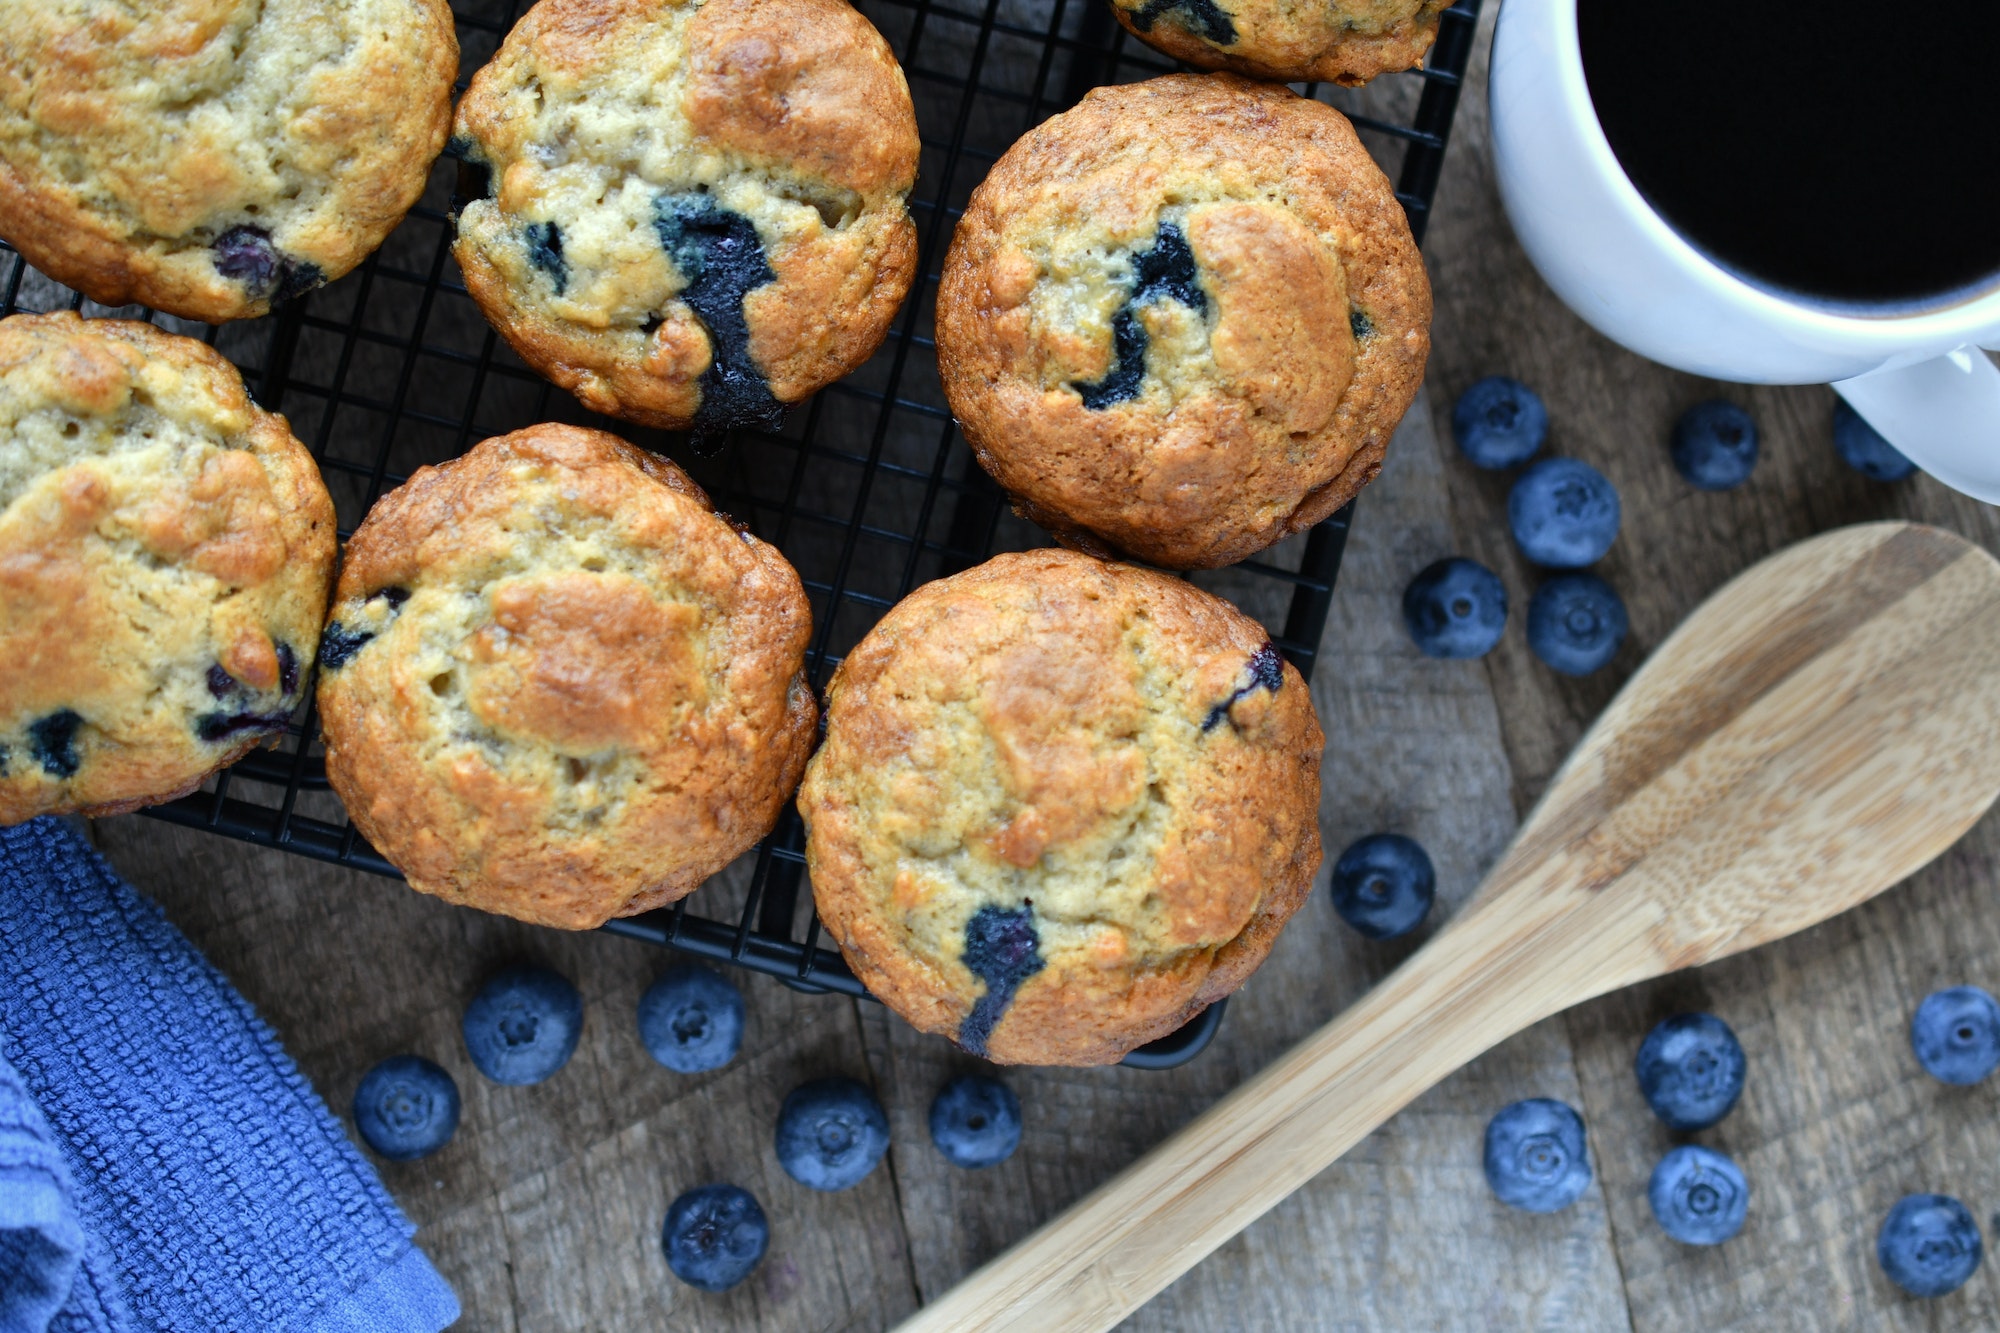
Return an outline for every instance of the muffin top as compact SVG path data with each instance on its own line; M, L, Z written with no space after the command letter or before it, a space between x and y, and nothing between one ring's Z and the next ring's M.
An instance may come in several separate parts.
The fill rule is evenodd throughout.
M796 784L815 730L816 708L802 672L811 616L797 574L775 549L730 525L678 467L605 434L551 423L485 441L451 463L423 469L376 504L350 541L320 655L319 698L329 777L360 831L423 892L541 924L582 929L679 899L765 834Z
M345 274L380 243L418 197L447 132L458 51L446 0L161 0L140 6L118 0L0 0L0 231L37 267L108 306L135 302L210 322L260 315L277 302Z
M114 813L183 794L213 770L284 728L301 694L302 667L313 658L332 574L336 528L330 499L311 457L278 417L253 406L235 369L202 343L132 321L90 320L65 312L0 320L0 825L51 812Z
M456 255L474 296L522 356L593 409L653 426L711 433L736 425L773 425L787 405L861 364L879 343L913 276L917 240L903 201L914 183L919 141L907 85L886 43L861 15L839 0L542 0L518 24L460 102L457 125L465 158L486 169L488 195L463 206Z
M1320 103L1229 75L1200 75L1099 89L1017 141L973 195L948 255L938 301L938 356L946 394L977 456L1027 515L1073 546L1115 549L1172 568L1212 567L1240 559L1328 516L1378 472L1388 439L1419 387L1428 350L1429 285L1399 202L1343 115Z
M1262 628L1225 602L1168 575L1061 550L1002 555L974 570L924 586L889 612L839 668L829 688L826 738L799 793L817 909L859 978L908 1021L999 1063L1112 1063L1232 991L1266 955L1279 929L1303 899L1320 858L1317 818L1322 734L1303 679L1277 654Z
M1452 0L1329 0L1302 6L1287 0L1113 0L1113 12L1127 29L1161 51L1201 68L1225 70L1279 82L1326 81L1358 87L1380 74L1416 68L1436 39L1440 14Z

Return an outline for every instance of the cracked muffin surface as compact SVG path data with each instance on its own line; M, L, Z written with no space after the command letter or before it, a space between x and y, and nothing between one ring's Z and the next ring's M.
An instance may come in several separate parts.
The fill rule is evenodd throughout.
M264 314L276 303L345 274L376 248L417 200L447 134L458 49L446 0L0 0L0 232L39 269L108 306L136 302L209 323Z
M421 892L540 924L580 930L678 900L766 834L796 785L814 734L817 709L802 670L811 617L798 576L776 549L733 526L677 466L601 432L546 424L485 441L454 461L423 469L377 503L350 540L320 652L319 702L328 776L356 826Z
M815 906L861 981L912 1024L999 1063L1111 1064L1232 992L1259 963L1306 894L1321 857L1317 819L1322 734L1304 680L1277 652L1261 627L1226 602L1169 575L1062 550L1011 554L920 588L890 611L842 663L829 686L826 735L800 790Z
M1392 188L1340 112L1287 91L1227 75L1175 76L1099 90L1015 143L975 192L954 236L938 295L938 359L947 399L977 457L1024 513L1066 544L1179 568L1213 567L1239 560L1327 517L1378 473L1390 437L1419 388L1428 351L1431 303L1427 276Z
M785 408L863 363L881 341L914 276L917 237L905 205L917 169L918 133L905 79L882 36L843 0L541 0L510 33L494 60L475 77L457 113L459 144L486 191L461 209L456 255L475 300L524 359L592 409L641 423L711 437L733 426L775 426Z
M280 418L253 405L235 368L202 343L131 321L89 320L64 312L0 320L0 825L48 813L111 814L171 799L284 729L301 697L333 575L335 524L332 502L311 457Z
M1112 0L1113 13L1125 28L1160 51L1204 69L1223 70L1280 82L1326 81L1360 87L1378 75L1418 67L1437 38L1440 16L1452 0L1222 0Z

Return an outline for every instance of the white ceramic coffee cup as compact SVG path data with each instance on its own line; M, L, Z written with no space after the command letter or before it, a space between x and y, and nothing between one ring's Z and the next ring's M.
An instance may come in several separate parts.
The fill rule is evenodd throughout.
M1622 170L1597 119L1584 75L1575 0L1505 0L1498 20L1491 65L1490 104L1496 166L1505 206L1528 256L1560 297L1603 334L1651 359L1697 374L1735 382L1785 384L1828 383L1900 451L1942 482L1985 501L2000 503L2000 372L1979 348L2000 348L2000 282L1936 307L1873 310L1818 305L1746 282L1706 257L1656 214Z

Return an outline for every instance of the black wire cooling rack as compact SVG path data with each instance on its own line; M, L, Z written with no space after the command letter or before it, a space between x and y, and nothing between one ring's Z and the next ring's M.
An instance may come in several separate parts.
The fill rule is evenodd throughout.
M863 369L797 408L778 432L737 432L715 457L695 457L683 437L595 417L525 367L485 324L449 258L457 164L441 159L419 206L360 270L264 319L212 328L137 308L103 309L45 278L1 242L0 314L61 308L142 318L211 343L238 365L260 404L287 414L333 491L344 538L377 497L420 465L453 457L481 439L545 420L597 425L682 462L728 513L780 548L802 574L816 625L806 665L816 688L886 609L920 583L969 567L1000 551L1047 544L1046 535L1012 514L955 429L939 385L930 330L938 270L967 195L1016 137L1098 85L1152 77L1176 66L1128 37L1097 0L858 0L901 59L916 106L923 142L919 181L909 204L921 237L921 278L880 351ZM867 995L837 952L824 946L803 885L803 833L791 808L770 837L686 901L604 929L775 976L801 989ZM160 819L382 875L398 874L350 825L325 780L315 713L309 703L277 748L253 753L190 796L145 812ZM1348 114L1392 178L1418 240L1422 239L1473 39L1480 0L1462 0L1446 12L1426 70L1380 79L1367 89L1305 88ZM1307 676L1313 671L1352 507L1254 560L1195 578L1266 623L1278 648ZM522 0L457 0L463 75L489 60ZM1214 1034L1222 1004L1178 1032L1132 1055L1126 1063L1164 1069L1193 1058Z

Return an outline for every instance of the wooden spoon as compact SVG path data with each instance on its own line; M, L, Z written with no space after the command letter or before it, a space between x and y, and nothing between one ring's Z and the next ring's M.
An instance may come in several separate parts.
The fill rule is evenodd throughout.
M1454 1070L1535 1021L1610 990L1777 940L1862 903L1938 856L1979 819L2000 792L2000 562L1956 535L1907 523L1877 523L1834 531L1785 550L1747 571L1706 601L1643 666L1582 741L1477 894L1436 937L1364 998L1126 1170L905 1323L909 1330L1103 1330L1111 1327Z

